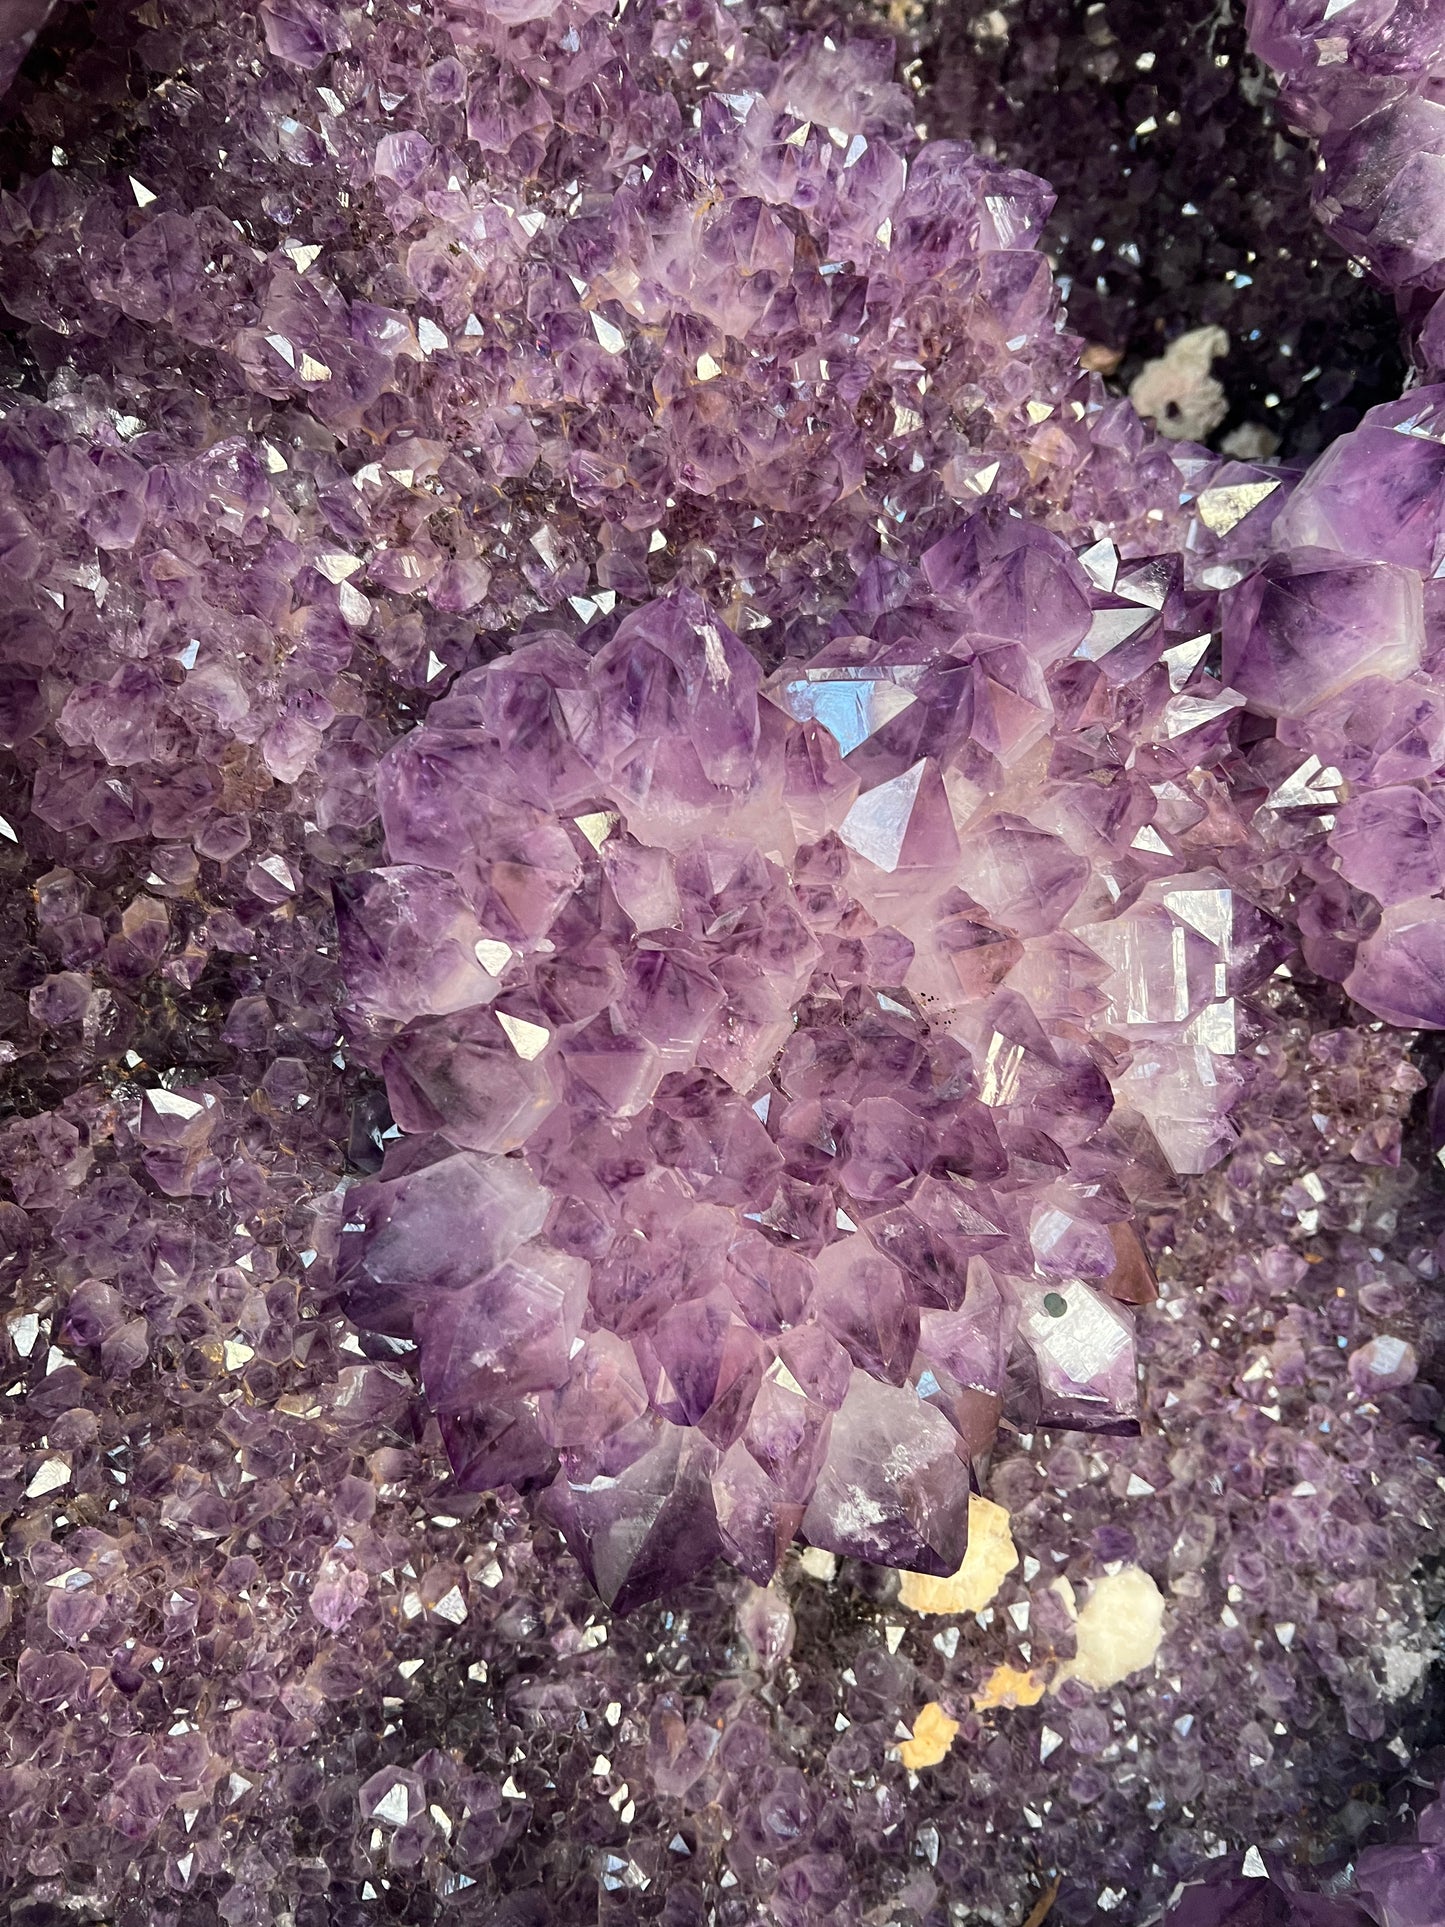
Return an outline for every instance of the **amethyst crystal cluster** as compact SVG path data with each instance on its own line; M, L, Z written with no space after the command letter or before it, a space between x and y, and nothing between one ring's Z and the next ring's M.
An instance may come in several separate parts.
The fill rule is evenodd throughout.
M529 577L569 626L534 625L504 659L466 676L384 763L379 790L390 865L340 885L341 963L399 1128L414 1139L357 1201L340 1268L358 1322L420 1343L423 1379L466 1483L548 1487L550 1507L607 1598L633 1604L724 1552L761 1580L796 1533L834 1552L949 1572L963 1555L969 1466L999 1419L1120 1428L1135 1408L1129 1301L1149 1294L1131 1204L1161 1168L1200 1172L1229 1144L1243 996L1284 956L1273 921L1230 877L1259 853L1218 763L1243 696L1202 667L1219 605L1280 506L1279 478L1196 456L1183 475L1073 361L1033 239L1046 203L1036 185L945 144L909 152L906 103L871 49L812 41L765 65L743 39L689 65L713 88L663 152L633 155L605 212L535 210L515 279L552 340L540 397L576 362L566 507L527 529ZM1403 673L1411 641L1384 635L1409 582L1366 571L1319 688ZM470 409L490 399L478 288L457 266L435 287L430 359L475 353ZM406 140L413 196L468 162L443 146L444 116ZM1047 523L1088 517L1112 530L1075 552ZM412 563L390 548L367 562L400 589ZM417 457L409 423L381 475ZM536 421L516 423L535 463Z
M620 613L655 584L609 552L610 518L570 563L572 626L535 633L460 683L383 765L380 804L391 864L341 886L342 963L407 1146L359 1201L340 1271L357 1321L419 1343L423 1380L465 1482L538 1488L607 1599L632 1604L724 1553L763 1581L794 1534L840 1554L947 1572L964 1551L968 1464L1009 1421L1119 1427L1134 1411L1129 1300L1144 1288L1131 1211L1159 1165L1198 1173L1223 1153L1250 1023L1239 1002L1285 955L1259 897L1303 881L1308 961L1392 1021L1438 1023L1436 806L1415 787L1445 756L1425 637L1439 448L1412 397L1414 442L1373 419L1286 503L1281 479L1189 455L1132 478L1134 540L1119 550L1113 415L1088 376L1057 377L1052 293L1031 241L1043 206L1026 185L943 143L898 157L903 104L883 86L858 110L859 54L813 42L768 72L735 49L691 136L631 164L605 221L539 219L521 283L555 300L551 249L576 266L570 338L599 377L587 440L592 514L647 526L685 503L704 552L660 600ZM798 517L829 530L853 576L787 608ZM1043 461L1008 474L994 440L1022 421L1042 431ZM1220 767L1241 707L1277 725L1243 764ZM815 272L821 334L797 361L798 299ZM1377 521L1328 509L1357 495L1362 464L1379 473ZM971 346L981 318L1008 330L1001 368ZM530 533L544 569L568 570L551 522ZM1085 519L1096 539L1073 551L1046 522ZM958 429L962 382L979 403L966 458ZM1333 846L1311 837L1348 782ZM417 170L453 167L428 137ZM888 394L870 439L858 405ZM455 333L476 290L440 312Z
M1228 450L1310 459L1372 406L1398 395L1405 375L1388 291L1335 247L1322 244L1311 211L1316 145L1291 129L1267 73L1247 46L1243 8L1175 10L1151 0L1108 0L1108 6L1068 8L1052 0L962 0L942 13L918 50L928 77L926 114L931 135L965 138L1052 183L1057 199L1042 236L1074 331L1086 339L1085 357L1125 389L1178 340L1228 340L1211 367L1209 416L1227 412L1210 441ZM1165 407L1166 433L1195 432Z
M1296 126L1318 138L1320 163L1314 208L1327 232L1402 298L1407 319L1418 332L1417 358L1424 367L1440 367L1445 311L1435 312L1445 248L1440 206L1442 127L1436 91L1445 53L1445 22L1431 4L1403 6L1386 1L1339 7L1310 0L1248 0L1247 17L1253 46L1280 78L1283 109Z
M1002 1409L1015 1424L1127 1430L1137 1404L1130 1304L1153 1295L1130 1204L1166 1157L1182 1172L1206 1169L1229 1140L1240 1000L1284 954L1273 925L1214 868L1223 800L1210 812L1199 740L1233 710L1176 664L1152 667L1142 693L1126 664L1199 652L1176 565L1122 566L1106 541L1086 572L1055 536L1027 522L978 516L927 550L918 572L872 563L826 645L763 676L734 633L691 592L642 606L598 639L545 632L463 679L383 764L380 795L391 865L338 886L342 970L380 1055L394 1119L409 1135L376 1181L351 1194L340 1273L360 1324L418 1340L423 1383L465 1484L538 1486L606 1598L625 1603L677 1582L721 1551L762 1582L796 1533L838 1554L950 1573L964 1554L970 1461L987 1451Z
M743 5L266 2L256 18L183 0L146 0L110 131L66 88L12 95L26 167L0 199L0 293L17 338L0 428L0 871L6 882L0 1034L15 1112L0 1131L6 1355L2 1862L18 1903L131 1923L402 1920L943 1923L1149 1917L1210 1857L1239 1879L1218 1906L1290 1907L1276 1852L1323 1860L1371 1824L1360 1778L1413 1766L1435 1595L1422 1563L1445 1516L1433 1442L1439 1224L1400 1153L1417 1074L1393 1025L1443 1027L1438 393L1377 411L1305 477L1158 440L1081 365L1037 242L1049 192L961 143L927 142L892 44ZM1433 112L1431 15L1363 5L1255 22L1297 114L1325 116L1326 212L1414 305L1431 287L1429 168L1404 153ZM1360 1863L1356 1902L1386 1927L1426 1927L1438 1827L1427 1813L1418 1843Z
M0 11L0 90L9 87L53 9L55 0L6 0Z
M1439 1027L1445 1019L1440 987L1445 938L1439 903L1437 796L1444 723L1427 647L1417 653L1415 617L1402 603L1390 621L1398 682L1391 694L1370 686L1302 708L1285 694L1250 691L1250 670L1236 652L1236 682L1259 708L1291 720L1279 734L1338 768L1350 792L1330 831L1328 867L1310 910L1322 973L1338 977L1365 1007L1395 1023ZM1396 291L1422 374L1442 367L1442 314L1436 312L1445 248L1439 229L1437 102L1430 96L1445 56L1445 22L1430 9L1312 7L1270 2L1249 9L1255 45L1283 76L1283 105L1301 127L1321 137L1316 209L1327 231ZM1330 604L1342 614L1367 577L1387 596L1385 569L1401 584L1423 580L1426 636L1445 554L1438 529L1445 471L1438 457L1444 390L1428 385L1412 387L1401 402L1373 410L1359 429L1335 443L1305 476L1278 525L1277 540L1342 572ZM1240 613L1275 602L1277 616L1254 641L1273 655L1294 650L1300 635L1280 594L1299 599L1278 572L1298 573L1300 564L1281 561L1256 578ZM1235 650L1251 636L1247 617ZM1232 673L1225 629L1225 674Z

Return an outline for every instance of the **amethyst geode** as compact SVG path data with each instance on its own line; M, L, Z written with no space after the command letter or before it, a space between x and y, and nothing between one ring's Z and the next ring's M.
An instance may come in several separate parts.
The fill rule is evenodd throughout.
M1217 1907L1308 1908L1264 1867L1365 1833L1363 1784L1439 1776L1414 1722L1435 1643L1440 1217L1401 1149L1419 1073L1395 1024L1440 1025L1440 394L1377 412L1308 475L1158 440L1081 362L1037 246L1049 191L961 142L928 142L894 44L744 6L265 2L257 18L187 0L145 0L126 72L17 87L14 188L0 196L0 295L13 322L0 422L0 1053L17 1110L0 1131L3 1338L0 1869L21 1903L133 1927L348 1927L368 1919L799 1927L1024 1920L1150 1917L1208 1859L1229 1874ZM1433 106L1432 10L1295 8L1289 102L1333 128L1427 127ZM1418 323L1435 294L1428 165L1327 139L1325 182ZM1359 1863L1358 1905L1419 1927L1438 1856L1428 1815L1417 1847ZM951 1574L971 1510L991 1523L995 1593L977 1610L930 1609L891 1566ZM1148 1607L1123 1674L1084 1650L1117 1597Z

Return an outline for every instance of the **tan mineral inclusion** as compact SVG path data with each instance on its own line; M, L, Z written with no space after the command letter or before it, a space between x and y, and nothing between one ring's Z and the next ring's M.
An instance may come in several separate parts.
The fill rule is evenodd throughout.
M970 1498L967 1552L957 1573L942 1578L907 1572L901 1575L899 1598L902 1606L921 1614L978 1613L994 1599L1004 1579L1019 1563L1009 1526L1009 1513L1002 1507L975 1494Z
M900 1744L899 1752L902 1763L912 1771L939 1764L946 1756L959 1729L959 1723L949 1717L937 1702L929 1702L923 1707L914 1721L912 1738Z
M1032 1670L1019 1670L1004 1662L993 1669L974 1698L975 1709L981 1711L997 1708L1014 1708L1034 1705L1041 1699L1045 1690L1045 1676Z

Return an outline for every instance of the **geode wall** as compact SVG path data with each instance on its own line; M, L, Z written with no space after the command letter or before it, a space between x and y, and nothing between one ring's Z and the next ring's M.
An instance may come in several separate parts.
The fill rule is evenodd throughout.
M977 71L938 37L931 96L888 37L740 6L339 8L287 0L245 16L160 0L139 12L63 10L14 88L0 221L11 380L0 420L6 1123L0 1130L7 1341L3 1864L17 1917L175 1920L1013 1921L1149 1920L1212 1865L1182 1921L1247 1904L1339 1923L1434 1919L1433 1729L1439 1224L1415 1033L1439 1026L1445 717L1439 685L1440 390L1381 406L1344 328L1279 419L1301 453L1350 425L1309 472L1154 434L1099 371L1187 319L1177 247L1124 322L1115 282L1087 296L1067 249L1160 201L1145 148L1120 202L1074 111L1072 40L1015 12L974 25ZM1285 112L1322 143L1321 219L1393 291L1420 370L1435 365L1436 19L1263 9L1254 43L1286 75ZM1225 65L1191 82L1171 53L1138 120L1179 118L1179 169L1247 122ZM1008 164L1046 88L1088 206ZM1269 414L1258 388L1309 347L1305 323L1246 353L1216 440ZM1238 315L1277 314L1298 249L1324 288L1365 283L1292 228ZM1113 103L1150 50L1090 13L1081 29ZM1217 205L1195 261L1206 284L1234 243ZM1039 244L1063 249L1069 313Z

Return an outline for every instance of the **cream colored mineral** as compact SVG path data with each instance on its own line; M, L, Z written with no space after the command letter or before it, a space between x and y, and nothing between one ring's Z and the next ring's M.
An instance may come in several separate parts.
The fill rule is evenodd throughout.
M974 1708L980 1711L1001 1708L1014 1708L1034 1705L1042 1698L1045 1688L1045 1675L1031 1670L1020 1670L1003 1662L990 1673L974 1697Z
M1107 1689L1154 1663L1164 1631L1164 1599L1151 1575L1141 1569L1128 1566L1117 1573L1106 1575L1095 1583L1076 1620L1076 1655L1057 1670L1050 1690L1056 1692L1066 1679L1075 1678L1097 1690Z
M1130 386L1129 396L1140 416L1152 419L1160 434L1169 439L1199 441L1208 436L1224 419L1228 408L1224 389L1211 373L1212 362L1228 352L1229 340L1223 328L1212 325L1188 331L1171 342L1162 356L1146 364Z
M921 1614L956 1614L980 1612L994 1599L1004 1579L1020 1562L1011 1536L1008 1510L974 1494L970 1500L968 1545L962 1565L955 1574L943 1578L906 1572L901 1575L899 1598L904 1607Z

